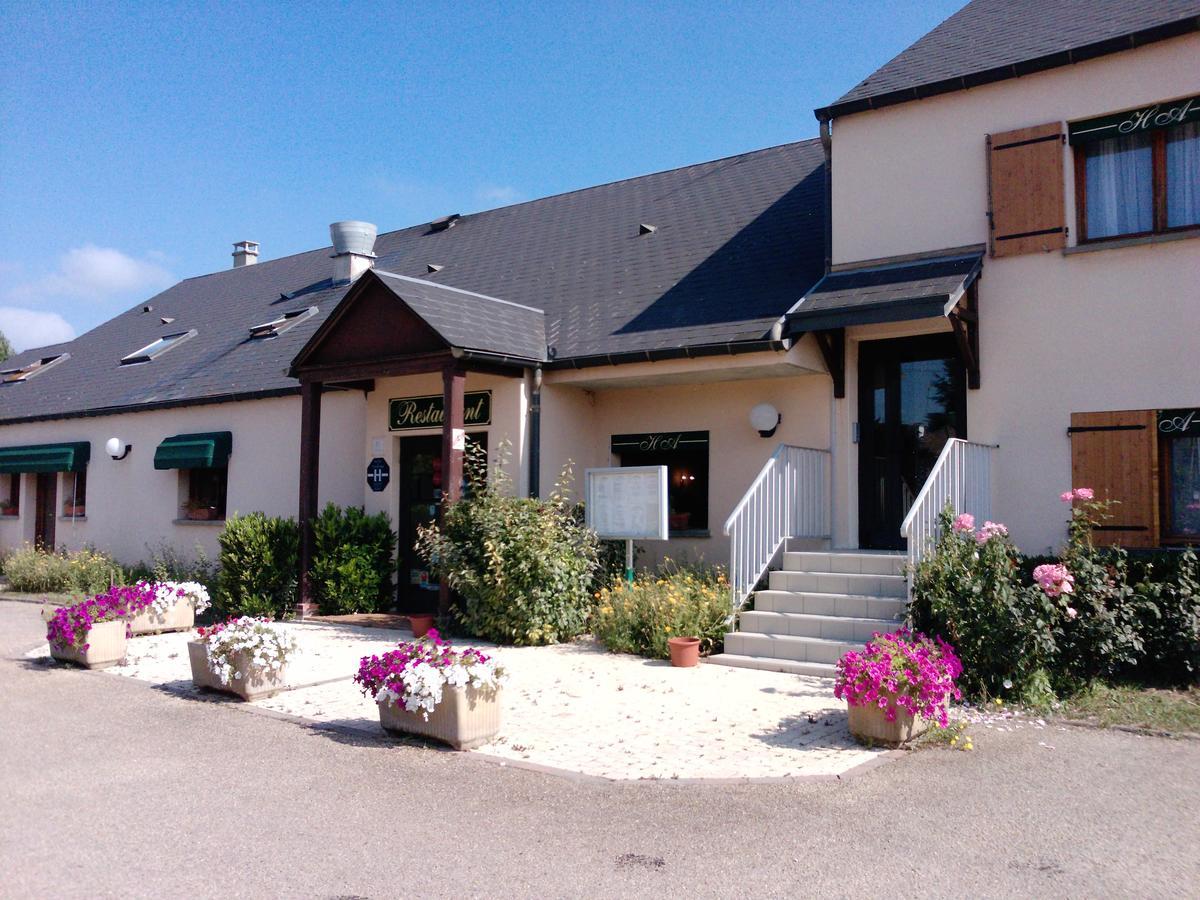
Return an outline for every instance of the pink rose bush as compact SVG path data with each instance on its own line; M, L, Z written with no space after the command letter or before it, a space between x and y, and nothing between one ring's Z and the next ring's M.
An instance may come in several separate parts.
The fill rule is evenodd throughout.
M974 532L975 520L974 516L968 513L961 513L953 521L952 527L953 531L961 533Z
M1036 567L1033 572L1033 578L1041 589L1050 597L1055 598L1061 595L1074 593L1074 577L1064 564L1044 564Z
M95 625L135 615L154 601L156 593L151 586L140 583L133 586L115 586L80 603L58 609L48 623L47 639L50 644L60 649L75 648L86 651L90 645L86 641L87 632Z
M1072 503L1078 501L1092 501L1095 496L1094 489L1083 487L1085 488L1073 488L1072 490L1064 492L1060 495L1060 499L1066 503Z
M954 682L962 672L962 665L952 647L939 637L932 639L921 633L901 628L889 634L876 633L861 652L851 651L843 655L836 665L835 696L853 706L873 705L884 710L887 721L895 721L900 711L934 720L941 728L948 725L947 705L950 698L961 699L962 695Z
M507 681L506 671L494 659L474 648L454 649L449 642L443 640L436 629L430 629L426 636L410 642L400 642L395 649L378 656L362 657L355 680L365 694L377 700L394 704L409 712L421 712L426 720L442 699L445 686L494 690Z
M994 538L1005 537L1008 535L1008 530L1005 525L986 520L983 526L975 535L975 539L978 545L983 545Z

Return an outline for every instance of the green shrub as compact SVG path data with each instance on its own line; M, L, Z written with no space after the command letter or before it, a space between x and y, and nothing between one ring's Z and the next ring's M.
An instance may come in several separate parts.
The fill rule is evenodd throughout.
M436 523L419 530L418 549L437 575L461 596L455 617L468 634L496 642L523 645L544 644L568 640L584 632L592 604L591 583L597 564L597 538L582 524L563 494L571 471L567 466L555 491L548 499L523 498L511 495L511 483L503 471L504 447L500 448L501 461L487 474L486 457L480 452L468 452L473 494L447 507L441 528Z
M916 630L945 638L952 646L965 667L958 684L968 696L979 697L1006 695L1019 697L1032 690L1041 691L1044 670L1053 665L1056 652L1054 632L1063 613L1049 596L1021 578L1018 552L1006 532L993 531L985 541L978 540L973 527L957 526L949 506L939 516L939 538L913 573L913 595L909 610L909 625Z
M721 568L681 567L667 560L658 573L640 573L632 584L622 579L599 591L592 626L594 634L609 650L663 659L670 657L668 639L672 637L698 637L701 641L701 653L719 652L729 624L731 605L730 586Z
M1200 559L1191 547L1181 552L1163 553L1148 561L1132 561L1130 568L1130 579L1139 598L1137 628L1145 645L1140 665L1129 675L1143 681L1162 684L1188 684L1200 681Z
M291 613L297 599L297 582L299 543L299 532L294 518L268 517L260 511L243 515L234 515L228 519L220 536L220 574L217 602L222 612L231 615L271 616L281 618Z
M9 555L5 561L4 570L12 590L25 593L61 593L74 592L92 594L104 591L114 584L120 584L126 578L122 568L110 557L90 547L69 553L65 550L49 551L26 545Z
M324 614L372 612L391 604L393 587L392 583L397 537L386 514L367 515L361 507L348 507L343 510L330 502L314 521L314 556L312 568L313 598Z
M72 583L70 565L65 555L54 552L47 552L27 544L11 553L5 562L5 573L11 590L24 593L63 593L69 591Z

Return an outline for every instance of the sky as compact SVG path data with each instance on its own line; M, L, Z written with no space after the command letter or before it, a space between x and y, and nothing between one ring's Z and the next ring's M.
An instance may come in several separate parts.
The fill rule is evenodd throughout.
M14 2L0 2L0 327L18 350L68 340L177 281L230 266L233 241L258 240L263 260L328 245L328 223L343 219L371 220L383 233L451 213L466 213L816 136L815 108L831 102L958 8L962 0L829 0L825 2L608 2L404 3L273 2L201 3Z

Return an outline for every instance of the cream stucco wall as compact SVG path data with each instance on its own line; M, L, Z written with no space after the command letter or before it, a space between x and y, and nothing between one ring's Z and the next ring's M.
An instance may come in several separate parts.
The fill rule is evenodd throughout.
M227 512L260 511L278 515L296 516L299 476L299 398L286 397L0 427L0 446L90 440L91 460L88 467L86 519L57 519L56 542L73 550L89 543L127 563L145 559L163 542L190 556L198 546L211 556L216 553L221 523L179 523L179 473L175 470L160 471L153 468L154 450L162 440L175 434L231 430L234 446L229 465ZM362 504L362 469L345 465L346 458L357 457L363 442L364 400L361 392L328 393L323 400L323 422L321 499L343 504ZM0 549L12 548L33 537L33 475L23 478L20 519L0 519ZM105 442L115 435L133 446L129 456L117 462L105 454ZM63 494L59 489L59 512Z
M833 122L833 261L840 263L982 243L987 239L987 179L985 135L1050 122L1088 118L1200 92L1200 35L1189 35L1024 77L839 118ZM1069 164L1069 147L1062 148L1067 179L1067 220L1074 233L1073 173Z
M1163 243L985 259L980 289L982 389L968 392L968 437L1001 446L996 456L994 511L1026 551L1041 551L1065 537L1065 515L1057 494L1071 484L1070 447L1067 431L1071 411L1200 406L1200 238ZM987 237L986 134L1015 128L1090 117L1200 92L1200 36L1192 35L1026 77L837 119L833 128L833 258L839 263L984 243ZM856 416L857 340L880 335L880 330L851 329L847 363L847 400L839 401L835 427L839 459L836 542L845 547L857 542L857 449L848 441ZM1074 244L1074 175L1069 147L1063 147L1067 220ZM921 322L892 332L930 327Z

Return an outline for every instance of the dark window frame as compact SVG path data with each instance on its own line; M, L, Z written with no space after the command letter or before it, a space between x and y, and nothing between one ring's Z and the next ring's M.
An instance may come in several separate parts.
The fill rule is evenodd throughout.
M61 514L63 518L80 518L86 516L87 473L86 467L76 471L63 472L62 501ZM83 507L83 512L71 514L67 512L67 508L78 508Z
M8 484L8 494L0 500L0 509L11 509L12 512L2 513L6 516L15 517L20 515L21 473L4 473Z
M694 449L661 451L629 449L613 451L621 467L653 465L665 465L668 470L668 538L711 537L711 518L712 514L711 495L711 440L708 432L704 430L704 444ZM680 469L685 467L692 482L700 482L699 486L693 489L687 509L682 510L675 505L683 484L676 484ZM687 528L672 527L671 521L682 515L689 516ZM699 512L698 522L691 520Z
M1166 146L1169 137L1178 126L1146 132L1150 139L1152 172L1151 176L1152 196L1152 227L1149 231L1129 232L1092 238L1087 234L1087 188L1086 167L1089 148L1097 147L1100 142L1081 143L1073 146L1077 240L1078 245L1088 244L1092 245L1148 236L1200 230L1200 223L1196 223L1167 227L1167 165Z
M1195 435L1182 434L1177 436L1164 436L1160 434L1158 438L1158 459L1160 476L1159 480L1160 494L1159 499L1160 545L1200 545L1200 534L1177 534L1172 531L1172 504L1174 492L1174 471L1172 465L1172 445L1174 441L1187 438L1198 439Z
M184 518L197 521L225 521L227 513L228 468L224 466L207 468L180 469L181 477L187 478L187 497L184 509ZM212 512L200 513L199 510L208 510Z

